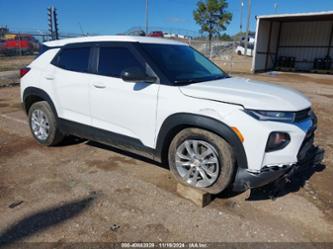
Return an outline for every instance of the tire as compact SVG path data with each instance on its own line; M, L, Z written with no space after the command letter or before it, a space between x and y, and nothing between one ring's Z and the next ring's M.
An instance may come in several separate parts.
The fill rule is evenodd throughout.
M29 125L33 136L37 141L39 143L43 145L49 146L53 146L57 145L63 141L64 135L60 131L58 125L57 118L54 114L49 104L45 101L40 101L42 102L37 102L33 104L30 108L28 113ZM37 125L42 123L42 125ZM37 124L36 122L37 119Z
M169 147L168 156L168 160L170 169L175 178L181 183L185 185L200 189L211 194L216 194L221 192L227 188L231 182L234 176L235 166L235 160L231 146L221 137L211 132L196 128L187 128L178 133L173 139ZM188 145L192 151L192 157L188 150ZM195 175L200 180L195 182ZM206 177L202 177L203 173L205 173ZM192 170L191 174L188 172ZM192 174L192 180L190 177Z

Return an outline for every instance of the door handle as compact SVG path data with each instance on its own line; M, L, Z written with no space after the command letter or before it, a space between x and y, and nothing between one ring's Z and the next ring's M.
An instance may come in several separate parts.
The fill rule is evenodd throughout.
M93 84L94 87L100 89L106 88L107 87L103 84Z
M49 75L47 75L46 74L45 79L50 80L54 80L54 77Z

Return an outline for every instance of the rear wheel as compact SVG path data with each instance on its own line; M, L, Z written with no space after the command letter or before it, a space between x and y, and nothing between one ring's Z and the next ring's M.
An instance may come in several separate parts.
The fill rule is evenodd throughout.
M34 137L39 143L44 145L51 146L59 144L64 139L64 135L60 131L58 126L57 119L52 110L49 104L45 101L35 103L30 107L28 116L29 118L29 123L31 131Z
M213 194L222 192L231 182L234 172L235 162L231 146L222 138L215 134L208 131L196 128L188 128L183 130L175 136L170 145L168 157L169 164L171 171L177 180L182 183L189 186L200 189Z

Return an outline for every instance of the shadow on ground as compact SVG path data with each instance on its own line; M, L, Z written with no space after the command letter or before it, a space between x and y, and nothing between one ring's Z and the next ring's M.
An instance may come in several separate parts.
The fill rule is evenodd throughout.
M131 152L127 151L108 145L104 144L94 141L81 138L74 136L70 135L72 136L68 136L58 145L59 147L68 146L84 143L87 145L105 150L108 150L122 155L151 164L153 164L157 166L165 169L169 169L168 165L160 163L151 159L147 158Z
M165 169L169 169L168 165L161 163L158 162L148 158L135 154L131 152L125 151L114 147L96 142L92 141L88 141L86 144L90 146L96 147L102 149L112 151L119 154L132 158L138 160L151 164L152 164Z
M25 237L27 237L39 232L47 229L52 226L59 224L78 215L91 205L92 202L96 197L92 195L83 199L75 201L40 211L25 218L10 226L7 230L0 232L0 248L16 242L17 241Z
M324 170L326 166L320 163L318 164L312 164L302 165L297 169L295 173L289 177L278 180L278 181L264 187L252 190L250 195L247 201L256 201L260 200L273 199L284 196L290 193L297 192L304 187L306 183L316 172L320 172Z
M321 156L322 158L320 160L313 158L302 165L298 165L296 170L291 174L280 179L268 185L256 189L252 189L247 197L246 201L255 201L271 199L273 200L276 198L281 197L293 192L297 192L304 187L307 181L311 178L314 173L323 171L327 167L321 163L324 154L324 150L320 150ZM87 145L110 151L138 160L151 164L153 164L157 166L165 169L169 169L168 165L159 163L155 161L142 156L107 145L96 142L83 139L72 136L69 136L60 146L72 145L81 143L85 142ZM240 194L239 192L235 192L231 190L227 190L213 197L218 198L225 199L230 198L236 196Z
M86 139L81 138L74 136L73 136L69 135L71 136L66 136L64 140L58 145L59 147L75 145L83 143L87 141Z

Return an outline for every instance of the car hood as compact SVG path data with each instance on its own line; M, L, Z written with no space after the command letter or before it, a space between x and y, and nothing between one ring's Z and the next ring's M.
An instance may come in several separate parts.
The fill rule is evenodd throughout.
M229 103L241 105L245 108L259 110L282 111L297 111L305 109L311 106L310 101L301 93L295 90L262 82L235 77L223 79L197 83L180 87L180 91L185 95L191 97Z

